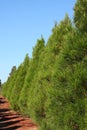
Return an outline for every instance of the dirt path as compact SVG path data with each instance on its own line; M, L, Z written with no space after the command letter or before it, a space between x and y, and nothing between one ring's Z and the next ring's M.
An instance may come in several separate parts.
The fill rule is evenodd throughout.
M16 112L9 109L9 103L8 102L4 97L0 96L0 130L38 130L36 125L34 124L30 118L27 118L20 115Z

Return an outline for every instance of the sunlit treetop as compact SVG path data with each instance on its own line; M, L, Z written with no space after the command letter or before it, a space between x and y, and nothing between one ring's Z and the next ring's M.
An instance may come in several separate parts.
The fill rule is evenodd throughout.
M74 21L75 25L80 32L81 30L82 34L83 32L87 32L87 0L77 0L77 1L74 8Z

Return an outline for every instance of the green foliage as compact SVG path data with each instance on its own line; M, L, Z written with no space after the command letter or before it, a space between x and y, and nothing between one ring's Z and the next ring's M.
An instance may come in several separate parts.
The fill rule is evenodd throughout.
M18 71L16 79L14 86L12 90L11 99L12 108L18 111L20 110L19 103L19 98L21 90L24 84L25 78L27 71L27 70L29 66L29 58L27 54L26 56L23 63L19 66L17 71Z
M2 93L6 98L10 99L11 93L15 80L16 76L15 77L17 70L16 72L16 67L14 65L11 70L11 74L10 72L8 79L7 78L7 82L5 82L2 86Z
M52 33L48 40L47 44L45 46L45 42L43 38L37 40L36 46L33 49L32 57L30 60L27 54L24 60L24 62L17 68L13 67L7 82L2 85L3 87L3 95L8 98L11 104L12 108L27 116L31 117L36 123L39 127L39 130L86 130L87 128L87 36L86 21L87 23L86 16L86 9L87 4L85 4L87 1L85 0L77 0L77 2L74 9L75 11L74 21L77 28L73 27L73 26L67 14L66 15L64 19L59 24L55 24L54 28L52 29Z
M1 79L0 81L0 88L1 86Z
M41 54L44 50L45 44L45 42L43 38L39 39L41 40L37 40L37 44L36 45L33 49L33 57L31 61L30 60L30 65L27 72L25 79L25 82L22 90L21 91L19 101L19 105L22 113L26 114L27 115L28 114L29 116L30 112L26 109L28 108L27 105L27 100L30 95L32 95L30 92L30 88L32 87L33 89L32 84L33 83L35 83L33 80L38 70L39 66L40 63L41 65L40 60L40 58L39 58Z
M61 24L57 25L56 26L53 33L50 37L43 53L41 53L40 60L41 58L40 65L38 64L39 67L37 72L32 81L30 91L29 89L28 104L28 109L30 112L30 116L33 117L33 118L37 123L40 127L41 130L43 129L44 130L44 129L47 130L52 128L47 124L46 105L48 102L48 95L49 89L51 89L53 85L53 81L52 80L54 72L55 67L54 65L57 59L56 59L59 54L60 50L61 51L63 44L63 43L66 39L66 37L69 32L70 31L65 31L65 33L62 33L61 31L61 38L58 36L60 28L62 28L62 26L65 26L66 28L70 27L72 32L73 28L71 26L71 22L70 22L66 24L64 24L66 20L66 16L64 20L64 21L61 22ZM67 22L69 19L67 16L68 19ZM61 39L61 44L60 42ZM55 39L54 37L55 35ZM32 103L33 101L33 105Z
M87 128L85 125L87 119L85 119L86 115L86 107L85 100L87 97L87 91L85 87L87 84L87 61L84 61L85 57L86 57L87 47L87 38L84 37L86 36L81 37L81 36L74 33L73 35L69 36L64 47L58 57L58 60L56 60L53 78L53 85L48 91L48 100L46 103L46 107L47 125L53 130L58 130L56 129L63 130L72 130L76 128L76 129L81 130ZM84 49L86 49L85 53L84 50ZM73 55L72 53L73 51Z
M6 93L6 97L10 102L11 93L15 82L16 78L17 71L16 66L13 66L9 75L8 80L8 84L5 86L8 86L8 89Z
M2 84L0 79L0 81L0 93L1 95L1 90Z
M86 28L87 24L87 0L77 0L76 5L75 3L74 14L74 20L75 24L79 31L83 32L87 32L87 26Z

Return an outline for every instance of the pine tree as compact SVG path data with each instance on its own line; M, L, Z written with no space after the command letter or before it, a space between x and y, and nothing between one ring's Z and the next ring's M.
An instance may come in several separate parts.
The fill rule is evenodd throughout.
M45 42L43 38L37 40L37 44L36 45L33 49L33 54L31 59L29 60L27 56L26 57L23 63L19 66L17 70L13 73L14 68L13 68L7 81L3 86L3 92L5 96L9 95L9 90L11 94L10 98L11 104L13 108L20 111L21 113L31 117L36 122L39 127L39 130L86 130L87 128L87 27L86 29L87 17L86 13L87 11L87 0L77 0L77 3L75 4L74 13L74 22L76 27L74 28L72 25L71 21L67 14L65 17L59 24L55 24L54 28L52 29L52 33L48 40L47 44L45 46Z
M16 76L16 69L17 71L16 66L13 66L10 73L9 72L8 82L6 86L8 86L6 94L7 99L10 100L11 94L11 90L12 92L13 86L16 78L15 74Z
M86 68L87 70L86 63L87 65L86 54L84 51L85 48L87 52L87 37L85 40L85 36L83 37L76 32L73 32L73 34L68 35L66 43L61 51L61 52L57 58L59 58L56 60L53 78L53 88L52 86L49 90L48 97L48 101L46 104L46 113L48 121L48 123L47 123L50 127L50 129L57 130L59 127L59 130L74 130L76 129L81 130L85 128L86 130L86 128L85 124L87 119L85 119L86 117L86 106L85 102L86 96L87 91L81 86L85 86L84 83L87 79L86 73L87 73ZM85 58L85 62L84 60Z
M36 45L33 49L33 53L32 58L30 62L30 65L27 72L25 79L24 85L21 91L19 101L20 108L23 108L21 109L22 113L23 113L27 115L30 115L30 110L29 112L27 104L28 102L28 97L29 99L30 104L31 102L31 105L33 105L31 101L32 101L33 97L33 93L29 91L31 90L29 89L33 89L32 92L34 89L32 86L33 83L35 87L35 85L34 78L36 74L38 71L38 70L40 63L40 56L43 51L45 46L45 42L43 38L42 38L38 40L37 39L37 44ZM32 96L31 100L30 97L30 96Z
M74 8L74 22L78 30L83 33L83 32L87 32L87 0L77 0L77 1Z
M0 94L1 92L1 88L2 84L1 83L1 79L0 82Z
M15 75L17 71L16 66L13 66L7 80L2 86L2 93L6 98L10 100L11 95L11 91L13 88L13 87L15 80L16 76ZM13 83L13 81L14 81L14 82Z
M30 115L37 123L40 127L41 130L46 130L51 129L49 125L47 124L47 120L48 120L46 116L46 104L48 104L48 98L49 88L50 90L53 86L53 82L52 82L54 70L54 65L56 61L56 58L59 54L63 46L63 43L66 39L66 37L70 30L71 32L72 30L72 25L70 20L68 16L66 15L65 19L59 24L55 26L50 37L44 50L39 57L39 63L38 65L39 67L33 78L33 79L30 85L31 87L31 89L29 91L28 103L28 107L30 114ZM32 103L33 101L33 105Z
M23 63L19 65L21 66L18 67L18 71L16 79L12 92L12 99L11 103L12 107L13 108L18 111L20 110L19 103L19 99L21 90L24 84L25 78L29 65L29 60L28 53L25 58Z

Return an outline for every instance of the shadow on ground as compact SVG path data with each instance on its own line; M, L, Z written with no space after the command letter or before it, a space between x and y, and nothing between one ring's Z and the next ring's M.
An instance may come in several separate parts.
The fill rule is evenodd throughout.
M0 130L37 130L37 126L34 124L30 118L24 117L16 112L9 109L10 107L9 108L10 105L6 99L2 96L0 96Z
M14 130L19 128L22 126L18 126L18 123L24 119L20 119L19 120L18 115L13 114L15 115L11 115L10 109L3 108L3 109L0 107L0 130ZM5 103L7 101L3 100L3 99L4 98L0 98L0 106Z

